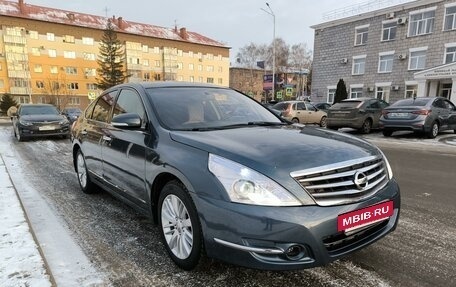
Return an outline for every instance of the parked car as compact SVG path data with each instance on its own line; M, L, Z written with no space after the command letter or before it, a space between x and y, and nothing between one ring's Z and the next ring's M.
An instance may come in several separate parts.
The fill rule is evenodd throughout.
M379 128L379 121L382 109L386 108L389 104L382 100L374 98L355 98L353 99L346 99L331 106L327 114L327 127L331 129L336 129L346 127L357 129L359 132L367 134L373 129Z
M72 132L72 151L75 170L82 192L93 193L97 185L117 196L151 218L158 224L163 244L172 260L183 269L190 270L196 266L203 252L209 257L252 268L276 270L307 268L323 265L369 245L395 229L398 220L400 207L400 192L386 158L378 148L354 136L318 128L289 125L253 99L229 88L206 84L175 82L143 82L118 85L105 91L93 101L75 123ZM242 113L236 113L236 107L242 107Z
M70 122L71 125L82 113L81 109L73 107L69 107L71 108L65 108L62 110L62 114L65 115Z
M66 139L69 135L69 122L65 116L61 115L55 106L48 104L21 104L17 111L13 116L13 127L14 135L19 142L33 137L43 137L58 136Z
M397 101L383 111L383 115L380 119L380 124L383 128L383 136L391 136L393 132L404 130L413 131L417 133L424 134L430 138L434 138L438 135L439 131L452 130L456 133L456 108L454 104L445 98L441 97L425 97L421 98L410 98Z
M331 106L331 104L324 102L320 102L322 103L315 103L313 104L317 109L327 112Z
M318 124L322 127L326 127L326 120L327 116L325 111L321 111L316 108L311 104L307 102L301 101L284 101L276 104L271 108L282 112L281 115L284 118L294 123L311 124Z

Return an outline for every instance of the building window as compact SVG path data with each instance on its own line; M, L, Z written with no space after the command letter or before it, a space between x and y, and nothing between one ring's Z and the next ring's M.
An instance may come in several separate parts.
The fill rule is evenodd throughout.
M193 58L193 52L191 51L188 52L188 57Z
M39 97L38 98L38 103L42 104L46 104L47 102L46 101L46 97L45 96L41 96Z
M177 62L177 68L180 70L184 69L183 68L183 63L179 62L178 64Z
M203 69L202 65L199 64L198 67L198 71L202 71Z
M40 64L36 64L34 67L34 72L37 73L42 73L42 65Z
M368 30L369 26L361 26L355 28L355 46L368 44L367 43L368 37Z
M37 31L28 31L29 35L31 39L38 39L39 37L39 35Z
M58 67L56 66L51 66L50 69L50 73L53 74L57 74L58 72Z
M78 84L79 83L69 83L67 86L68 89L71 90L77 90L79 89Z
M145 81L149 81L150 79L150 73L148 72L144 72L143 74L143 78Z
M377 86L376 89L376 98L384 101L389 102L391 86Z
M66 67L66 74L75 75L77 74L77 68L75 67Z
M393 21L395 22L383 23L382 30L382 41L390 41L395 39L396 38L397 22L398 21Z
M379 60L378 73L388 73L392 72L393 67L394 53L395 52L391 53L385 54L380 54L379 56Z
M74 36L69 35L65 35L63 39L63 42L68 43L75 43L75 39Z
M69 100L69 105L80 105L80 98L78 97L70 97Z
M406 85L405 90L405 98L412 98L412 97L416 96L417 90L417 85Z
M456 6L452 6L450 7L446 7L445 10L445 16L444 29L445 31L452 30L456 29Z
M206 68L207 72L213 72L214 70L214 66L210 65L209 64Z
M155 60L155 67L160 67L160 61L159 60Z
M414 50L410 51L409 70L421 70L425 68L426 56L426 50L417 50L413 51Z
M221 66L218 67L218 72L221 73L223 72L223 67Z
M364 55L362 56L357 56L353 57L353 64L352 71L352 75L363 75L365 71L365 66L366 56Z
M89 76L96 76L96 68L84 68L84 76L88 77Z
M64 58L73 59L77 58L76 57L76 52L74 51L64 51Z
M417 36L432 33L434 28L435 13L435 9L431 11L426 11L412 14L410 15L409 34L407 35L412 36Z
M334 101L335 94L336 92L336 88L328 88L327 99L327 103L333 103Z
M40 50L39 48L35 47L34 47L30 50L32 50L32 55L35 56L39 56L41 55Z
M182 57L183 55L183 51L182 50L178 50L177 52L178 56Z
M194 76L190 76L189 79L190 82L194 82Z
M140 59L135 57L129 57L128 60L128 64L140 64Z
M90 37L82 37L82 43L85 45L94 45L94 39Z
M190 69L188 70L194 70L194 64L189 64L188 68Z
M180 82L184 81L184 79L182 75L179 75L178 77L178 81L182 81Z
M149 49L150 48L146 45L142 45L142 52L147 53L148 53Z
M355 88L351 88L350 91L350 98L359 98L363 96L363 88L361 87L357 87Z
M156 81L160 81L161 79L161 74L158 74L158 73L154 75L154 80Z
M93 53L88 53L84 52L83 54L83 58L84 60L88 60L95 61L96 59L96 55Z
M97 85L94 83L87 83L86 85L86 89L89 90L95 90L97 89Z
M444 58L445 62L444 62L445 64L449 63L456 62L456 45L454 46L447 46L445 49L445 54Z
M159 54L160 52L160 48L158 47L154 47L154 50L153 50L155 54Z
M55 41L55 35L52 33L47 33L46 36L47 36L47 40L50 41Z
M143 59L143 66L149 66L149 60L147 59Z
M222 78L218 78L218 84L221 85L223 84L223 79Z
M49 49L48 51L49 57L53 58L57 57L57 54L55 49Z
M36 81L36 87L39 89L44 89L44 82L42 81Z
M198 82L203 83L203 77L199 76L201 77L198 77Z
M214 78L210 77L207 78L207 83L214 83Z

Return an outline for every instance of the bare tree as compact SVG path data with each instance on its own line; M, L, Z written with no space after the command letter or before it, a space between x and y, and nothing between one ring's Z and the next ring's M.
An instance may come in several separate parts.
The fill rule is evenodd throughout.
M237 55L237 61L244 67L254 69L252 68L257 68L257 63L261 61L266 61L265 57L267 48L267 46L263 44L261 45L257 45L253 43L250 43L250 44L241 48L240 49Z

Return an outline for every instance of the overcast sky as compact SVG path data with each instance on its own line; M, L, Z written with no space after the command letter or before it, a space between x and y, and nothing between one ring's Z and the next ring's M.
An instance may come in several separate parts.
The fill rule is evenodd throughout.
M144 23L165 27L174 27L175 23L179 27L185 27L190 31L196 32L223 43L232 48L230 52L232 60L240 48L250 43L261 44L270 44L273 37L273 17L260 9L262 8L269 11L266 2L268 2L276 17L276 37L284 39L288 45L305 43L309 49L313 50L313 42L314 32L310 26L324 22L323 14L345 7L364 4L368 2L388 4L405 2L408 0L319 0L228 0L224 1L210 0L164 0L158 1L152 0L26 0L24 2L29 4L85 13L102 16L119 16L128 21Z

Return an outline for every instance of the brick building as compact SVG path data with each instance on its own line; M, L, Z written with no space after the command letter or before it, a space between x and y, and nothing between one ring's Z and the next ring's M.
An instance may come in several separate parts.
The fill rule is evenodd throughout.
M96 84L97 61L100 41L108 19L103 17L26 4L23 0L13 1L0 0L0 94L11 93L19 103L33 102L38 103L52 103L61 108L68 106L86 107L90 99L99 94ZM169 80L212 83L229 86L229 48L221 43L194 32L188 31L184 28L167 28L128 21L119 16L110 19L114 25L119 38L124 44L126 59L125 65L128 73L132 75L127 81L156 81Z
M315 31L313 69L312 95L321 101L332 102L338 80L343 79L347 86L349 97L354 98L364 96L381 98L389 102L412 96L444 96L456 103L456 1L430 0L420 0L365 13L312 26Z
M250 96L256 100L260 102L265 101L265 92L263 89L263 76L266 74L264 69L256 69L237 67L230 67L230 79L229 86L234 89L238 90Z

